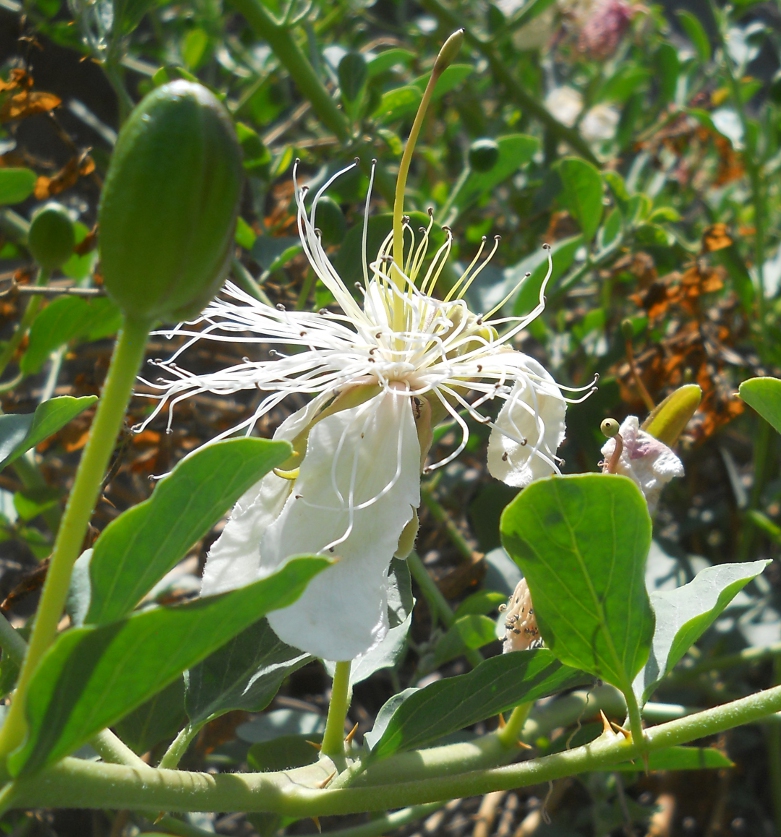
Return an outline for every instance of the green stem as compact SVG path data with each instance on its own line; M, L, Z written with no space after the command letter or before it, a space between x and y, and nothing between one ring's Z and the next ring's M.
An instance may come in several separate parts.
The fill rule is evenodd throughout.
M438 775L377 786L315 789L297 781L298 772L239 774L211 774L161 770L140 771L126 767L68 758L34 776L19 779L15 786L14 804L19 807L72 807L186 811L265 811L300 817L379 811L535 785L594 770L600 770L638 757L644 751L634 742L621 736L603 736L585 746L503 767L460 773L457 761L451 764L449 773L440 767ZM644 750L651 752L710 736L743 724L754 722L781 710L781 686L646 730ZM363 776L369 778L371 766Z
M773 813L776 826L776 833L781 835L781 727L774 725L766 731L767 738L769 783L773 809ZM776 657L773 668L775 684L781 683L781 661Z
M351 133L349 120L331 96L287 26L275 20L260 0L230 0L235 9L242 14L256 35L269 46L282 66L286 69L305 99L310 102L313 110L323 124L334 133L345 148L353 147L353 153L359 157L363 171L371 171L373 152L371 142L359 141L352 147L353 140L357 140ZM389 203L393 198L393 186L386 172L378 167L375 173L375 184L378 190Z
M455 622L454 614L449 604L429 574L418 554L414 551L408 556L407 561L411 574L421 589L434 615L439 619L445 628L450 628ZM478 649L467 649L463 654L472 667L479 665L484 658Z
M90 744L100 755L104 762L108 763L128 766L148 771L153 769L114 734L109 730L103 730L90 740Z
M203 726L205 722L197 724L188 724L180 731L163 756L159 764L159 768L164 769L172 769L176 768L189 747L190 744L197 735Z
M630 727L634 744L644 752L645 750L645 738L640 710L635 696L631 686L623 693L626 701Z
M584 139L574 129L568 128L553 117L541 102L525 90L514 71L507 64L505 60L496 53L491 43L484 40L480 37L464 23L462 14L452 9L442 0L421 0L421 5L445 27L450 28L462 27L466 41L486 58L493 75L504 87L507 94L525 111L536 118L556 137L567 144L584 158L596 166L600 166L600 162Z
M26 245L30 224L25 218L7 207L3 207L0 211L0 231L7 235L14 241Z
M343 758L345 749L344 740L345 736L344 727L351 696L350 685L350 677L351 661L346 661L336 662L333 680L331 697L322 744L322 754L331 758Z
M468 542L451 519L444 507L440 504L430 486L424 483L421 487L421 500L436 521L444 527L449 539L464 559L470 562L474 559L475 551Z
M504 727L500 729L496 732L497 737L504 746L509 748L517 745L519 737L533 707L533 702L526 702L515 707L512 712Z
M150 323L127 320L120 333L86 448L82 457L73 487L55 543L27 651L9 712L0 734L0 756L4 757L21 744L27 729L23 710L30 680L38 662L54 639L68 592L72 567L80 553L86 531L132 390L136 375L143 358Z
M43 297L39 295L33 295L28 298L26 308L16 329L0 354L0 376L1 378L9 363L13 358L15 353L36 317L43 303ZM50 272L40 268L36 281L37 286L45 285L50 277Z

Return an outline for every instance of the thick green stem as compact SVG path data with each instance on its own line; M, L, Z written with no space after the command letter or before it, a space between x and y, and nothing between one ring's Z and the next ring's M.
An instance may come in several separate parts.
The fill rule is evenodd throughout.
M200 731L204 724L187 724L176 737L163 756L159 764L160 769L173 769L177 767L192 741Z
M593 770L601 770L642 755L642 749L624 736L605 735L585 746L503 767L462 773L455 761L449 773L440 766L437 775L389 784L334 789L305 787L295 772L215 775L182 771L142 770L68 758L35 776L18 779L13 802L20 807L70 807L143 809L149 811L266 811L300 817L377 811L530 786ZM781 710L781 686L646 730L645 749L651 752L682 744L758 720Z
M0 757L5 757L20 745L25 735L26 725L23 709L31 677L39 660L54 639L68 592L72 567L80 553L86 531L132 390L135 378L143 358L150 323L126 321L118 339L88 442L81 460L74 484L56 540L28 648L17 685L17 689L0 736Z
M322 744L322 754L335 759L344 757L345 744L344 740L345 736L344 727L351 696L350 685L350 677L351 661L341 661L336 663L332 686L332 692Z
M517 745L522 730L534 705L532 701L518 705L514 708L504 727L497 731L496 735L500 742L507 748Z

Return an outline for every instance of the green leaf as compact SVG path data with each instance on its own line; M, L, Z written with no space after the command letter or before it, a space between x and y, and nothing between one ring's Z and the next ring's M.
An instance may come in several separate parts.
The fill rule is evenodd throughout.
M70 296L53 300L36 318L30 330L29 344L20 364L21 369L26 375L38 373L53 351L74 339L93 341L116 333L122 325L122 315L118 307L108 298L87 299Z
M626 772L652 772L664 770L690 770L731 768L735 765L725 754L714 748L703 748L684 746L676 746L648 754L647 771L645 765L639 762L624 762L611 767L611 770Z
M513 305L513 315L518 316L525 316L538 305L541 287L549 268L548 252L540 248L516 265L504 271L505 282L508 289L522 281ZM553 271L547 287L549 293L561 276L570 268L578 251L584 244L583 236L577 235L557 242L552 246L550 254L553 265ZM531 274L528 278L524 278L527 272Z
M265 619L261 619L239 634L186 674L185 707L191 722L196 724L233 710L262 711L272 700L286 676L309 662L313 657L283 643L272 630Z
M37 178L36 172L26 168L10 168L0 168L0 205L9 205L19 203L27 199L33 192Z
M317 744L322 740L322 734L304 734L302 735L285 735L266 742L259 742L251 746L247 755L248 766L254 771L263 772L288 770L314 763L319 759L317 748L312 745Z
M654 617L644 583L645 565L651 542L651 522L644 496L629 478L611 475L589 474L541 479L529 485L504 511L501 521L502 542L510 556L518 563L528 582L540 631L546 645L561 662L587 671L629 693L632 681L648 659L654 628Z
M240 496L274 467L283 463L290 455L290 445L284 442L247 438L221 441L200 449L181 461L169 476L160 481L150 499L132 508L109 524L96 542L90 564L91 600L85 623L101 624L121 618L131 611L151 588L184 557L188 548L207 533Z
M474 71L474 66L470 64L450 64L441 74L435 85L432 101L435 101L448 92L461 85L464 80ZM411 83L423 93L429 81L430 75L426 74L416 79Z
M498 606L507 602L507 596L500 592L496 592L488 590L484 590L475 593L469 596L460 603L454 612L454 615L456 619L469 614L486 614L497 610Z
M739 388L739 396L776 429L781 434L781 379L768 377L750 379L742 383Z
M696 51L701 62L706 63L710 61L712 53L711 48L710 41L706 32L699 19L694 15L687 11L677 11L676 14L683 29L684 29Z
M469 673L435 682L409 695L393 714L380 738L372 745L372 758L384 758L402 750L423 747L443 737L501 712L506 712L521 702L532 701L570 687L590 682L590 678L582 672L560 665L547 648L499 655L486 660ZM390 701L399 702L397 696Z
M422 92L415 86L407 85L402 86L383 94L379 104L372 115L374 119L382 124L386 124L416 110L422 100Z
M590 241L595 235L601 220L603 209L603 182L599 171L591 164L579 158L569 157L560 161L557 168L563 187L562 202L567 209L580 226L585 238Z
M484 615L469 614L462 616L456 620L436 646L434 664L438 667L444 663L459 656L469 649L477 649L497 640L495 621Z
M79 414L93 405L98 400L94 395L77 398L62 396L44 402L38 406L33 414L9 414L0 416L0 469L11 463L22 454L58 431Z
M105 625L74 628L61 634L42 660L31 681L26 709L30 731L25 745L8 760L13 776L32 773L71 753L103 728L114 724L196 664L273 609L285 607L297 599L311 578L329 564L327 559L311 556L292 559L278 572L243 588L176 607L160 607Z
M115 731L126 744L139 755L147 752L161 742L172 739L184 725L186 718L184 707L184 685L182 677L177 677L174 681L121 720L115 727Z
M499 150L499 155L495 164L489 171L483 172L471 171L468 176L458 197L458 206L462 209L481 196L490 192L521 168L529 163L539 148L539 140L535 137L522 134L513 134L497 138L496 143Z
M415 54L408 50L401 48L391 48L380 53L368 60L368 77L372 78L389 70L396 65L408 65L414 60Z
M363 54L359 52L347 52L340 61L337 69L340 91L345 101L349 103L355 102L361 94L365 86L367 78L367 63Z
M687 651L724 610L741 589L750 581L763 572L769 561L757 561L748 563L723 564L709 567L699 572L690 583L673 590L651 592L651 604L656 615L656 627L653 638L651 652L647 663L635 682L635 691L640 702L644 703L651 695L656 685L677 664Z

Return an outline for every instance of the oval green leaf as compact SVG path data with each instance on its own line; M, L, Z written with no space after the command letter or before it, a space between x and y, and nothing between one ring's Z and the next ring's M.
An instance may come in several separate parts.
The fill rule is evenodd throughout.
M651 522L643 495L631 480L621 476L590 474L543 479L531 484L505 509L500 523L504 547L520 567L529 584L539 628L546 645L561 662L588 672L618 687L624 694L630 693L632 681L648 659L654 628L654 616L645 586L645 565L651 542Z
M773 426L776 431L781 433L781 380L776 378L768 377L750 379L742 383L739 388L740 397Z
M78 415L98 401L94 395L77 398L62 396L42 402L32 414L11 414L0 416L0 469L11 463L22 454L55 433Z
M581 672L560 664L546 648L500 655L486 660L469 673L435 682L413 693L403 701L388 722L381 736L372 747L372 758L384 758L402 750L423 747L443 737L501 712L507 711L522 702L533 701L567 688L591 682L591 678Z
M36 172L26 168L0 168L0 205L12 205L26 200L33 192L37 178Z
M273 468L281 464L289 457L291 449L289 443L259 439L230 439L202 448L180 462L169 476L158 484L150 499L125 512L105 529L96 543L90 564L91 598L85 621L89 624L101 624L125 617L157 582L184 557L188 548L207 533L242 494Z
M112 725L271 610L287 606L296 600L311 578L331 563L325 558L309 556L292 559L276 573L243 588L176 607L159 607L110 624L71 629L58 637L37 668L30 685L26 709L29 727L28 740L9 758L9 768L13 775L30 774L73 752L101 730Z
M574 157L562 159L557 168L563 187L561 198L564 205L580 226L585 238L590 241L598 230L603 211L603 183L601 174L596 167L582 159Z

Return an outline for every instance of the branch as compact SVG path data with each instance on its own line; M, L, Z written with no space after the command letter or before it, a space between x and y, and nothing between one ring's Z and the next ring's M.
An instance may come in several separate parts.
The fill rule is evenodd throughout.
M262 774L210 774L163 770L135 770L127 767L93 763L69 757L40 774L18 779L14 787L14 805L20 807L69 807L188 811L266 811L299 817L333 815L372 811L379 811L528 786L607 767L639 756L640 749L624 736L607 734L586 746L509 766L367 787L315 790L300 783L307 776L302 770ZM781 710L781 687L777 687L646 730L645 751L653 752L715 734L740 725L757 721Z

